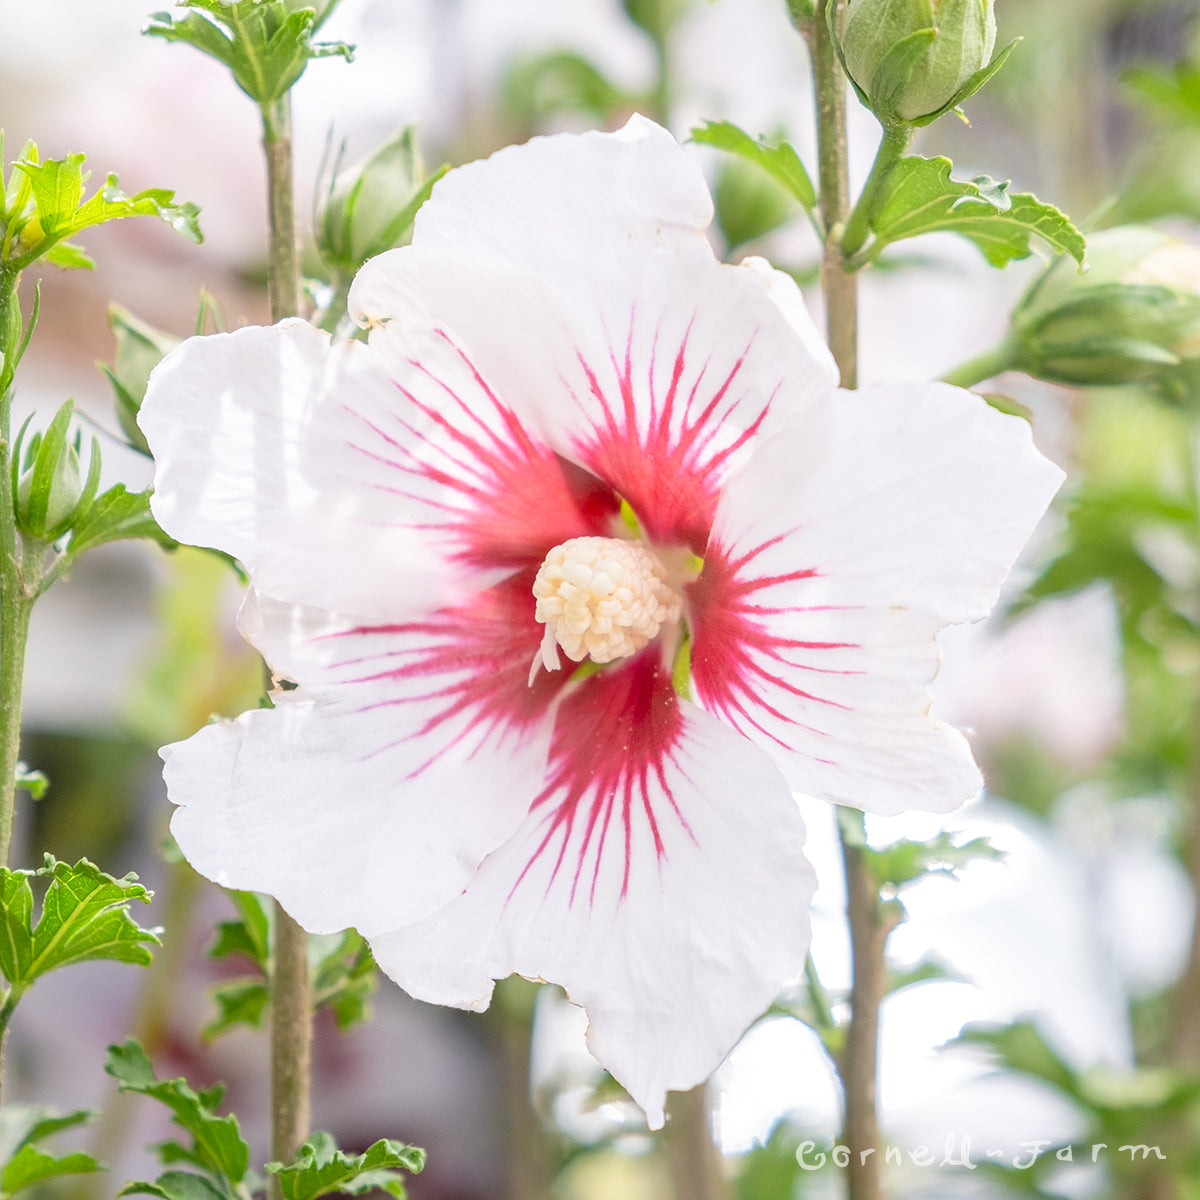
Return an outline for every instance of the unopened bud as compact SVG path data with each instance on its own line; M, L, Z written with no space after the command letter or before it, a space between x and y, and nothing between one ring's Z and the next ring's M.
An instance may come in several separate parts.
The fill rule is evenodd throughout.
M18 437L14 454L21 467L13 493L14 510L18 527L22 533L36 540L52 541L64 535L78 515L89 506L95 495L99 478L100 458L98 442L92 439L89 469L85 480L82 472L79 434L68 441L67 430L73 411L73 401L68 400L58 411L45 433L37 433L23 446L24 428Z
M1033 282L1013 313L1011 340L1013 366L1037 377L1074 385L1147 384L1176 399L1194 390L1200 377L1200 249L1153 229L1127 225L1089 236L1088 255L1092 270L1082 277L1065 257L1055 261Z
M409 125L376 149L362 162L339 171L336 162L325 194L319 203L316 222L316 237L321 256L338 270L352 275L366 260L406 241L415 215L415 203L426 177L416 138L415 126Z
M141 320L119 305L114 304L109 307L109 323L116 339L116 351L113 365L99 364L113 389L118 420L132 447L149 456L148 445L136 421L151 371L179 343L180 339Z
M969 95L968 84L990 61L995 42L996 28L992 0L851 0L840 45L846 69L876 115L886 124L930 120Z

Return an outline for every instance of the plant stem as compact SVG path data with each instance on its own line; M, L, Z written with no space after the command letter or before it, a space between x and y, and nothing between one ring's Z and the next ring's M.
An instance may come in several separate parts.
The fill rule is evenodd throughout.
M269 209L268 292L272 322L300 314L299 244L295 217L290 94L286 94L278 100L262 107L263 143L267 166Z
M1006 341L972 358L954 368L942 376L942 381L959 387L968 388L993 378L1014 366L1012 351Z
M880 902L879 887L864 858L865 827L862 812L841 810L839 828L847 894L847 907L852 957L851 1016L839 1065L845 1098L844 1142L852 1153L846 1170L849 1200L879 1200L882 1195L878 1153L863 1155L879 1146L876 1086L879 1012L887 987L885 944L898 919L893 907L886 909ZM854 834L848 837L844 827L853 822Z
M277 903L275 925L273 968L271 984L271 1156L274 1161L291 1163L309 1132L310 1118L312 1007L307 957L308 935ZM271 1175L271 1195L279 1200L278 1175Z
M16 774L20 746L24 666L28 632L36 591L27 586L26 573L31 564L16 523L15 500L10 491L11 469L11 416L12 390L10 385L0 393L0 867L8 865L15 808ZM0 284L0 309L15 301L16 277L9 275ZM0 1047L0 1072L4 1063Z
M33 601L25 592L18 549L5 546L0 552L4 560L0 567L0 866L7 866L15 808L16 774L21 734L22 692L25 652ZM0 481L7 491L8 472L7 450L0 453ZM11 505L6 503L8 519L12 520Z
M882 1196L878 1152L878 1134L876 1095L878 1016L886 982L884 947L891 927L880 902L878 887L868 868L862 849L863 815L846 811L843 819L858 822L858 836L848 838L839 822L847 889L847 905L853 966L850 1021L839 1067L844 1093L845 1117L844 1141L851 1155L846 1177L849 1200L879 1200ZM821 274L825 298L828 339L845 388L857 386L857 278L845 270L845 225L849 199L846 123L846 83L831 36L825 7L840 0L823 0L817 7L810 35L816 102L821 205L827 234ZM897 141L878 154L876 168L897 152ZM867 212L866 201L860 199L858 212Z
M711 1110L707 1085L703 1084L689 1091L671 1093L668 1102L669 1120L664 1134L676 1200L731 1200L732 1193L724 1173L722 1156L712 1137Z
M826 4L837 4L839 0L823 0L818 4L809 37L813 69L818 131L819 195L824 224L827 234L821 266L821 284L826 306L826 322L830 349L839 368L843 387L854 388L857 384L857 280L844 270L844 256L841 243L849 200L846 128L846 83L825 16Z
M842 253L845 258L849 258L857 253L865 243L870 233L871 227L870 219L880 187L893 166L906 154L913 137L913 131L908 125L886 127L868 178L851 214L847 221L842 239Z
M274 1161L292 1163L309 1132L311 1083L312 999L307 956L308 934L276 903L271 988L270 1068L271 1082L271 1156ZM272 321L299 314L300 304L298 235L295 216L290 95L262 107L264 150L267 162L269 223L268 288ZM271 1176L269 1189L272 1200L283 1200L278 1174Z

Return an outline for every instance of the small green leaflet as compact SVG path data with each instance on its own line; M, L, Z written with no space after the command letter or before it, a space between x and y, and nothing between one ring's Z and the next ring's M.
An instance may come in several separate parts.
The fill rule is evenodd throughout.
M197 1094L184 1079L156 1080L149 1058L136 1040L129 1039L121 1046L110 1046L105 1070L117 1080L120 1092L133 1091L156 1099L172 1110L174 1122L191 1136L191 1147L170 1141L158 1148L164 1163L189 1163L212 1176L211 1182L187 1172L169 1172L152 1185L142 1181L128 1184L120 1194L143 1193L182 1199L189 1187L193 1197L207 1194L226 1195L243 1180L249 1166L249 1148L241 1136L237 1119L234 1115L217 1116L215 1110L225 1091L220 1084ZM197 1182L181 1184L178 1175Z
M355 1195L374 1190L384 1190L397 1198L406 1195L401 1172L418 1173L424 1168L425 1154L422 1149L381 1138L360 1155L348 1155L337 1149L335 1142L326 1132L315 1132L302 1146L296 1162L288 1166L278 1163L266 1163L266 1171L277 1176L285 1200L313 1200L329 1194Z
M37 1144L63 1130L81 1125L91 1120L93 1114L85 1109L58 1116L38 1107L6 1106L0 1118L0 1197L7 1197L29 1186L66 1175L91 1173L105 1169L90 1155L82 1152L73 1152L57 1157L38 1148Z
M973 241L993 266L1001 267L1032 254L1031 237L1038 236L1057 252L1070 254L1082 267L1085 257L1085 238L1063 213L1028 193L1008 194L1007 185L983 176L969 182L950 179L950 159L909 156L900 160L882 181L870 220L876 237L866 250L867 262L875 259L887 244L932 232L957 232Z
M74 867L46 855L45 866L33 871L0 871L0 969L19 996L37 977L60 967L87 960L106 959L148 965L152 958L149 946L159 944L157 932L140 927L129 915L129 904L135 900L148 903L152 895L130 875L117 880L83 858ZM32 924L33 898L30 880L47 877L50 881L36 926Z
M817 205L815 188L794 148L785 140L775 147L754 138L734 124L724 121L717 122L707 121L705 125L691 129L691 137L693 141L735 154L757 165L784 187L802 206L811 211Z

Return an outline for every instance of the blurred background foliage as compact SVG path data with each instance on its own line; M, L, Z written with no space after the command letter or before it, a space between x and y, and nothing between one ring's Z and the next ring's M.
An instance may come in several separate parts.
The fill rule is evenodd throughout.
M979 823L965 815L956 836L882 849L902 829L872 828L883 895L914 914L934 872L959 871L964 889L1005 866L967 865L962 844L1006 826L1046 848L1047 870L1102 875L1135 849L1177 887L1166 904L1127 889L1118 917L1096 887L1077 896L1098 944L1166 940L1165 965L1138 968L1128 947L1072 992L1076 1003L1118 1012L1122 1036L1088 1057L1037 1011L962 1029L943 1053L974 1081L1000 1082L976 1135L975 1167L943 1161L944 1115L915 1122L885 1086L884 1131L906 1150L885 1178L893 1196L1090 1196L1129 1200L1188 1200L1200 1193L1200 934L1193 919L1200 878L1200 526L1196 450L1200 396L1186 390L1168 403L1148 385L1056 387L1008 373L990 385L1033 413L1038 440L1071 472L1055 521L991 637L997 644L1071 597L1099 595L1113 618L1120 699L1115 723L1086 710L1098 697L1073 693L1069 718L1103 727L1081 751L1039 703L1079 662L1060 652L1074 632L1060 623L1029 657L1026 719L988 721L990 694L967 706L990 790ZM160 889L155 911L175 937L142 979L116 984L101 966L72 987L46 990L43 1015L13 1029L10 1095L76 1104L85 1092L106 1115L87 1140L120 1171L136 1173L140 1143L158 1136L100 1074L103 1044L136 1030L165 1075L184 1074L198 1087L226 1077L249 1140L262 1142L261 1047L254 1007L220 1007L229 1033L213 1044L199 1038L218 1013L210 990L264 966L234 946L209 959L214 921L248 920L183 864L159 857L168 814L157 777L156 747L259 702L262 666L232 631L239 584L229 564L210 554L124 546L98 551L35 619L25 757L52 780L47 797L23 810L19 858L83 856L140 874ZM618 3L512 5L504 53L473 53L504 22L499 6L458 2L347 4L358 20L346 37L405 46L403 64L426 63L427 88L419 103L381 93L391 124L364 105L352 134L380 142L375 159L408 201L427 191L427 164L459 163L547 130L617 125L636 109L684 135L702 119L738 119L751 134L793 141L812 170L811 106L802 50L780 0L628 0ZM415 1200L705 1199L686 1190L687 1165L708 1153L702 1122L678 1117L667 1139L650 1137L620 1090L581 1055L575 1017L552 991L511 980L483 1021L414 1004L388 985L375 996L377 1021L342 1035L331 1011L319 1018L317 1122L354 1150L392 1132L429 1149L429 1168L408 1186ZM1020 184L1094 229L1147 221L1192 244L1200 240L1200 18L1189 0L1003 0L998 43L1025 39L999 77L969 104L969 124L946 118L923 132L917 149ZM170 249L156 232L101 231L94 278L49 278L24 403L57 405L70 389L114 444L132 432L122 389L137 391L162 340L190 333L202 283L229 324L266 319L256 188L235 148L204 206L216 251ZM839 1125L820 1058L836 1053L846 1017L844 951L818 943L810 978L766 1018L771 1028L801 1020L816 1031L813 1075L738 1128L734 1111L745 1099L736 1068L712 1085L727 1159L713 1195L770 1200L839 1194L835 1164L808 1171L796 1158L803 1141L827 1151ZM900 342L926 341L930 375L980 351L1003 327L1022 276L989 275L939 246L885 258L865 307L879 362ZM794 199L750 162L705 152L714 187L718 251L734 258L760 251L808 285L815 282L816 244ZM314 190L326 198L304 261L330 329L356 261L408 236L365 209L363 230L340 223L357 176L326 172ZM161 132L172 162L221 152L224 109L199 78L183 80ZM51 114L61 137L84 140L96 127L56 106L52 42L34 95L17 69L0 87L9 127ZM896 954L895 991L930 997L972 975L969 964L906 961ZM316 965L365 1003L358 948L341 946ZM980 317L968 330L940 327L936 292L967 290ZM108 122L156 99L133 75L108 94ZM1013 1117L1026 1104L1055 1133L1028 1166L1027 1123ZM857 112L852 131L861 161L873 151L873 124ZM785 42L789 87L776 93L769 55ZM109 469L148 479L135 447ZM977 690L1001 692L1012 680L980 667ZM933 1166L914 1163L917 1132L933 1139ZM74 1196L109 1194L102 1176L71 1185ZM746 1072L765 1094L772 1052ZM89 359L110 362L116 401ZM883 1024L885 1041L913 1036L899 1020ZM422 147L405 125L427 107ZM79 1036L54 1035L65 1015ZM129 311L105 323L109 300ZM975 935L986 955L991 926ZM1041 913L1048 935L1060 914Z

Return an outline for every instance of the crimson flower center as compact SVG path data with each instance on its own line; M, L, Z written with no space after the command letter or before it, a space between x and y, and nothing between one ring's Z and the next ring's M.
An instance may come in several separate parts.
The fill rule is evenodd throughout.
M550 671L560 668L559 647L575 663L590 657L598 665L634 655L658 635L662 627L679 623L683 605L682 596L668 584L668 569L658 555L642 543L615 538L579 536L554 547L545 558L533 584L536 620L546 626L540 650L534 661L531 679L540 664Z

